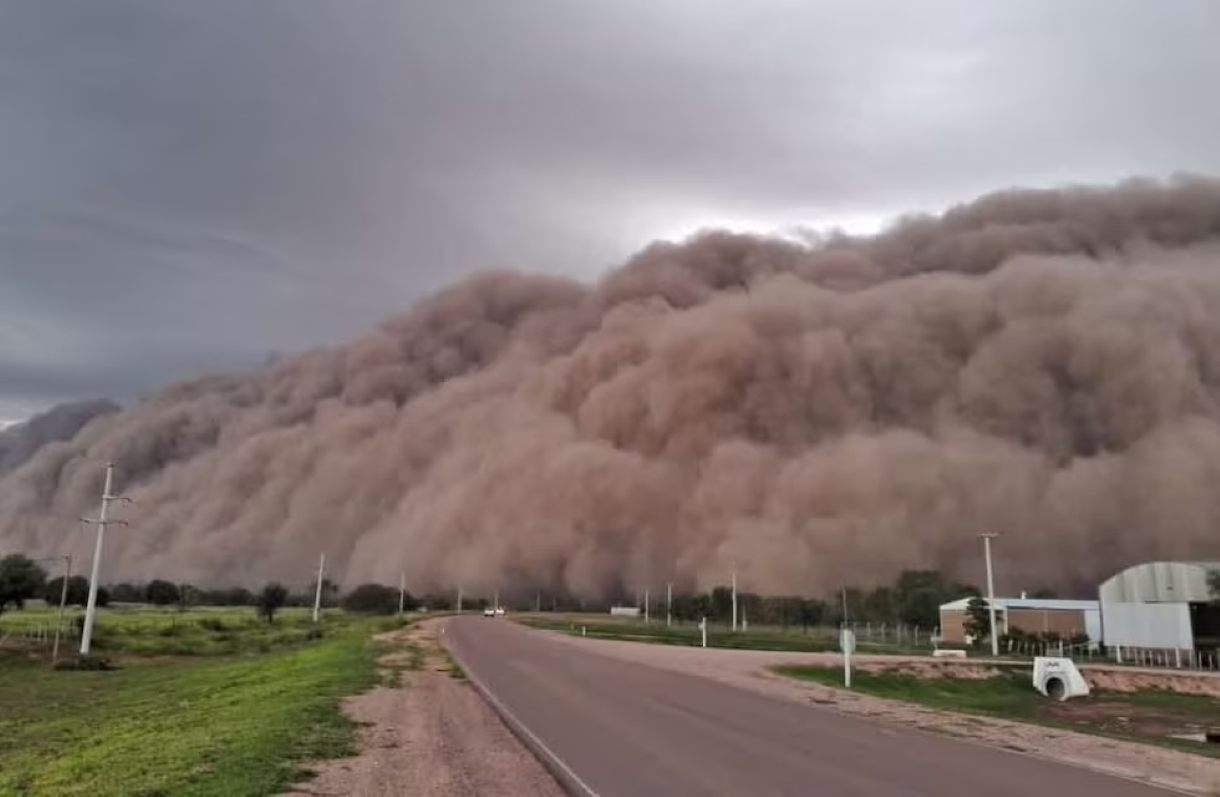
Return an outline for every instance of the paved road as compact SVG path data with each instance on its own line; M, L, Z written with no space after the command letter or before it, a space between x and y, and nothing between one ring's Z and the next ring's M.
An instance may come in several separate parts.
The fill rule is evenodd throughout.
M1011 797L1054 794L1115 797L1166 797L1167 791L1063 765L909 729L888 726L723 685L710 680L609 658L552 640L547 635L501 620L465 616L447 622L447 643L465 668L588 787L587 793L604 797L648 797L652 795L727 795L753 797L826 795L830 797Z

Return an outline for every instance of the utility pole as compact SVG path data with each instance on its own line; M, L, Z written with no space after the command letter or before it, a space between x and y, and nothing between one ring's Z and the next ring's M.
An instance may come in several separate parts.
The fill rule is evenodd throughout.
M997 624L992 562L991 551L991 540L999 536L996 532L980 534L984 542L984 548L988 597L991 648L993 657L998 657L999 653L997 630Z
M457 596L457 611L460 615L462 612L463 594L463 590L461 586L459 586Z
M737 585L735 569L732 573L732 629L735 633L738 629L737 614Z
M672 620L672 582L667 583L666 626L670 628Z
M107 519L109 503L117 500L126 501L130 500L112 494L114 463L107 463L99 516L96 520L86 520L86 522L97 523L97 528L85 618L81 639L80 654L84 656L89 654L92 635L95 623L98 583L105 528L110 524L127 525L124 521Z
M400 572L400 591L398 607L398 613L400 617L404 614L405 598L405 572Z
M649 589L645 587L644 594L644 619L646 626L649 622Z
M325 564L325 555L323 552L320 557L315 594L315 598L312 616L312 622L317 624L319 617L323 579Z
M842 626L845 630L848 626L848 608L847 589L845 585L841 588L843 619Z

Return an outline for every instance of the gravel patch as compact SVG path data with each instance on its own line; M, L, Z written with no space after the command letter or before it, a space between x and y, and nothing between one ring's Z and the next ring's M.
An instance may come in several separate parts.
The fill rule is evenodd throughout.
M344 701L343 711L361 725L358 756L320 763L314 767L317 777L291 791L289 795L330 795L450 797L536 795L540 797L563 797L563 792L534 756L519 743L469 684L448 674L447 662L436 643L436 621L419 625L403 638L425 646L424 668L403 673L399 688L380 687Z

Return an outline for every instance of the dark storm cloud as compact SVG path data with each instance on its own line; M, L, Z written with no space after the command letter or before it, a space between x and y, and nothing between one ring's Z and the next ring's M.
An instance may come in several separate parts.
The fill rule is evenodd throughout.
M478 268L507 266L591 276L654 236L700 223L739 220L775 224L938 206L1007 184L1117 179L1133 173L1220 172L1220 108L1211 96L1220 71L1217 6L1207 0L1161 6L1132 2L984 4L618 2L441 3L185 0L37 3L0 1L0 422L59 400L100 394L128 398L171 378L355 334L459 275Z

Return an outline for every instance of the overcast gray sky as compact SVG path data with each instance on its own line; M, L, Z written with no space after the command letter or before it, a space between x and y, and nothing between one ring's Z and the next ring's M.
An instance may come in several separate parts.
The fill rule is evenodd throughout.
M703 225L761 228L842 223L864 229L907 209L934 209L1006 185L1104 181L1183 170L1220 174L1220 3L1210 0L819 2L812 0L618 0L588 3L557 0L0 0L0 420L19 418L58 401L99 395L127 400L168 380L354 336L429 291L480 268L516 266L592 278L653 238L679 236Z

